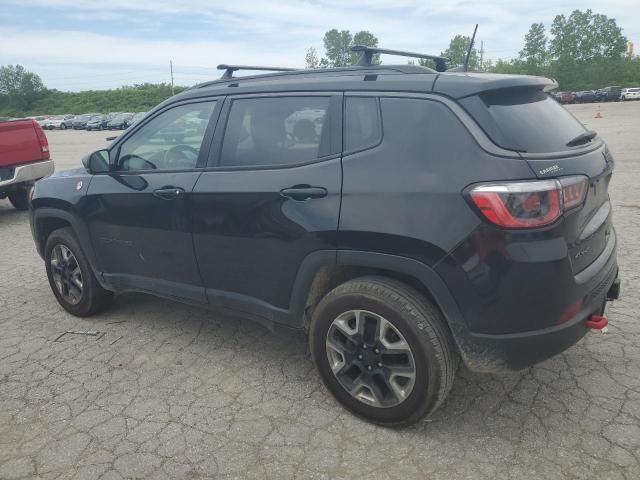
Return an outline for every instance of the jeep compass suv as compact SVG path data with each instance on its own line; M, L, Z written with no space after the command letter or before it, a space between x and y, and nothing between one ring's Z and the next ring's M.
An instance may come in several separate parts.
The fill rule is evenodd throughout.
M90 316L105 307L115 292L138 291L238 314L270 327L285 326L308 334L311 355L327 388L351 412L386 426L411 423L434 411L449 394L460 358L471 370L487 372L523 368L562 352L583 337L590 327L601 327L606 300L617 298L619 288L615 233L608 191L614 162L605 144L546 93L556 83L539 77L437 71L413 65L371 65L365 56L358 66L311 71L301 70L242 77L231 75L238 66L227 66L222 79L198 85L167 100L115 140L108 149L94 152L83 159L84 168L57 173L35 185L30 225L53 292L61 306L76 316Z

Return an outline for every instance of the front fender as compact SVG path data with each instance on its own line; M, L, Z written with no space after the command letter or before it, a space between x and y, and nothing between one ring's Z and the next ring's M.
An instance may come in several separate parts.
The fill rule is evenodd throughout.
M65 209L52 207L41 207L32 209L30 219L32 232L38 253L44 260L44 249L48 232L44 231L51 220L58 220L61 224L66 223L71 227L85 255L96 278L103 288L111 290L111 286L103 279L100 268L98 264L88 227L81 217L74 212Z

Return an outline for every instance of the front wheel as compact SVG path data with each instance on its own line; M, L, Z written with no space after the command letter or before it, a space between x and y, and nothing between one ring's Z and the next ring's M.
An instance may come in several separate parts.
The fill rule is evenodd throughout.
M453 383L458 360L448 327L438 310L422 295L412 288L398 281L382 277L362 277L338 286L323 298L315 310L310 325L309 340L312 357L323 381L328 389L340 403L353 413L376 423L389 426L405 425L414 423L436 410L445 399Z
M50 286L56 298L62 307L75 316L84 317L97 313L106 307L113 293L103 289L98 282L84 254L77 241L73 232L70 228L62 228L53 232L48 238L45 247L45 260L46 270Z

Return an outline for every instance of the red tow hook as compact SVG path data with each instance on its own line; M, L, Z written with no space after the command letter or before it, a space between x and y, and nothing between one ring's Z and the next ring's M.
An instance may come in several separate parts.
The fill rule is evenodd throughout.
M586 327L590 329L599 330L605 332L608 324L608 320L606 317L598 315L592 315L586 322Z

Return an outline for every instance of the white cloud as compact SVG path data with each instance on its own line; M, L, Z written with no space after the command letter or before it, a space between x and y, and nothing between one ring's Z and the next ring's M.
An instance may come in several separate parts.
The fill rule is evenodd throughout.
M438 2L415 0L262 0L161 0L149 1L117 0L82 2L75 0L4 0L4 13L34 5L52 18L64 18L64 25L52 23L48 29L26 25L0 25L0 57L3 63L21 63L41 74L46 85L62 89L103 88L128 83L166 80L168 59L175 61L178 83L192 83L216 76L215 64L226 62L302 66L306 49L311 45L321 49L323 33L331 28L371 31L379 37L381 46L438 54L447 46L449 39L458 33L471 34L474 22L480 23L478 40L483 40L487 58L510 57L516 55L531 23L542 21L548 26L556 14L589 8L617 19L627 35L640 45L640 12L636 0L611 0L604 2L569 0L523 0L519 2L496 0ZM99 33L91 27L98 23L112 25L115 34ZM134 22L137 28L121 29L126 20L127 26ZM179 25L187 35L175 33Z

